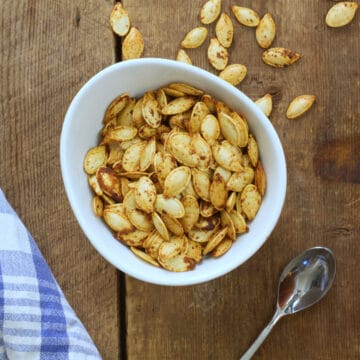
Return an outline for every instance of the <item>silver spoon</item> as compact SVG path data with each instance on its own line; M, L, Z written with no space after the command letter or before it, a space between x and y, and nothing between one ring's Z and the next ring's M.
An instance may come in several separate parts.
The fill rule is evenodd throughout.
M283 271L280 278L278 290L277 307L274 316L255 341L241 358L240 360L247 360L251 358L263 342L279 319L284 316L289 314L293 314L311 306L320 300L329 290L333 282L336 271L336 263L334 255L330 249L323 247L314 247L305 251L290 261Z

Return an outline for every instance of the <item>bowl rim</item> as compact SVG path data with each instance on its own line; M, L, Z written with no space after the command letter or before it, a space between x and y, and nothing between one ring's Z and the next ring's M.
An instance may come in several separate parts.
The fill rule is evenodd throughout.
M62 177L64 183L65 191L73 212L83 232L92 245L102 256L107 261L124 273L142 281L158 285L175 286L185 286L198 284L213 280L231 272L247 261L264 245L276 226L280 217L285 201L287 186L287 172L285 154L279 137L273 125L270 121L248 96L236 87L228 83L217 76L199 67L173 60L158 58L142 58L138 59L124 61L107 66L88 79L81 87L72 100L66 112L60 135L60 162ZM72 119L72 113L84 95L96 82L109 73L118 71L138 64L147 65L161 65L174 67L181 70L192 72L201 77L207 76L213 82L218 83L229 91L235 93L237 97L241 98L246 107L250 108L256 118L261 121L269 133L273 145L276 150L279 161L279 177L283 182L283 187L278 200L278 206L274 208L275 213L272 214L271 220L268 224L268 233L264 234L263 239L254 247L245 260L235 263L227 263L209 276L205 273L193 280L173 277L170 279L166 277L153 278L144 271L137 271L125 265L121 262L117 263L111 260L103 249L88 231L85 220L82 215L80 207L73 200L74 198L70 175L67 170L66 165L65 153L66 141L70 133L70 127Z

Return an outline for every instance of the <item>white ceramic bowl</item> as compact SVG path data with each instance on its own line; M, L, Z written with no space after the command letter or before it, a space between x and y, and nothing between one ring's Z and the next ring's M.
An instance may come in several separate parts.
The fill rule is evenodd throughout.
M270 122L253 101L236 88L212 74L197 67L170 60L146 58L137 60L126 61L109 66L91 78L80 90L73 100L66 114L61 134L60 155L62 174L67 195L74 213L82 229L92 244L102 256L117 268L133 277L147 282L165 285L191 285L211 280L227 273L236 268L252 256L265 242L273 230L280 216L286 193L286 164L283 149L277 134ZM88 149L96 145L99 140L99 132L102 127L102 118L109 103L119 94L127 92L134 97L142 96L145 91L158 88L171 82L185 82L200 88L246 116L251 131L257 139L261 158L267 177L267 189L260 209L256 217L249 225L250 230L247 234L241 235L226 254L217 259L207 258L192 271L181 273L174 273L150 265L136 257L128 248L115 239L103 221L94 215L91 204L93 194L89 187L83 168L83 160Z

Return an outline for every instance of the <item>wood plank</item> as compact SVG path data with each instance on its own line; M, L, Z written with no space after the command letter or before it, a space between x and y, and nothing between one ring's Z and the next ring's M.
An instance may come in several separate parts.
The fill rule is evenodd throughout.
M64 115L73 97L80 88L93 74L114 61L114 37L107 23L113 1L92 0L88 1L74 1L19 0L0 2L1 24L0 92L1 102L0 141L0 185L38 244L68 300L88 330L105 359L119 359L118 284L118 275L116 270L100 257L86 239L77 223L66 198L60 172L59 155L59 138Z
M358 321L357 296L360 292L356 262L360 255L359 240L359 136L358 117L360 112L359 97L359 35L358 16L352 24L340 29L327 28L324 21L326 13L332 2L320 2L315 0L295 1L280 0L271 2L243 0L240 5L252 7L262 15L267 11L273 14L278 30L274 46L283 46L300 52L304 58L288 69L273 69L261 62L262 50L256 45L254 30L235 24L235 37L230 57L231 62L239 62L248 66L248 76L239 87L254 100L268 92L274 94L274 109L271 119L283 143L287 159L289 177L286 202L280 221L271 237L255 256L237 270L217 280L193 287L171 288L150 285L127 277L127 350L129 359L237 359L247 348L270 319L274 310L278 277L288 260L306 248L317 245L325 245L333 249L337 258L338 272L333 289L320 304L291 318L282 320L254 358L262 359L351 359L360 357L360 326ZM197 15L204 0L170 1L151 0L146 2L135 0L124 0L124 4L131 16L133 24L141 30L145 39L145 56L175 58L180 42L187 31L200 24ZM287 105L292 98L303 93L315 94L318 98L314 108L298 120L290 121L285 116ZM207 42L198 49L188 51L195 65L213 71L206 59ZM229 13L232 2L223 0L223 10ZM208 26L212 35L214 26Z

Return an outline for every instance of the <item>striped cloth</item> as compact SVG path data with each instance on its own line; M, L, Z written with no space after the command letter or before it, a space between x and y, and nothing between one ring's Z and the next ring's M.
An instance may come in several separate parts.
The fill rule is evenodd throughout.
M84 327L66 300L53 275L33 239L14 211L8 203L0 188L0 359L48 359L52 360L73 359L102 359Z

